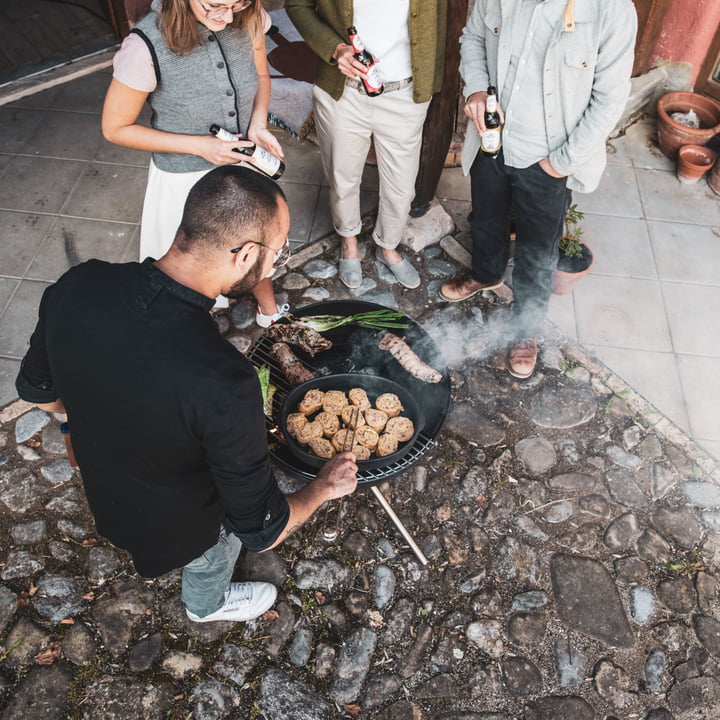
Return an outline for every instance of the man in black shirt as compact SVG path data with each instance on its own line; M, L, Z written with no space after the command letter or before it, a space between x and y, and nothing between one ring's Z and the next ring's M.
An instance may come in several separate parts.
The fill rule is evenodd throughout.
M270 274L286 253L289 214L282 190L272 181L246 168L223 166L204 176L190 192L174 243L166 255L156 262L113 264L92 260L71 269L43 293L38 321L16 383L19 396L48 411L67 412L76 456L99 533L131 553L138 573L151 578L183 566L182 599L191 620L246 620L260 615L274 603L277 589L266 583L229 583L242 542L253 552L275 547L314 513L324 502L355 490L357 466L352 452L335 456L305 488L287 497L280 492L269 464L260 386L252 364L220 335L209 311L219 293L237 298Z

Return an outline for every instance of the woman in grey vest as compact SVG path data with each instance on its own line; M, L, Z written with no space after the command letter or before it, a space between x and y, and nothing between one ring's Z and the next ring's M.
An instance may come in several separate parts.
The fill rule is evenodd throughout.
M160 258L171 245L181 218L186 194L200 177L217 165L237 163L240 156L232 149L255 143L279 158L283 156L281 146L267 128L267 113L270 96L270 82L263 31L267 16L257 0L153 0L151 12L140 21L124 41L114 60L113 78L106 96L102 119L103 135L111 142L130 148L152 152L142 218L140 246L140 261L149 256ZM256 320L266 328L287 308L278 309L270 279L265 278L253 290L258 306ZM246 139L224 142L208 132L211 125L217 125ZM139 123L138 119L147 100L152 110L150 127ZM227 307L227 298L219 297L215 307Z

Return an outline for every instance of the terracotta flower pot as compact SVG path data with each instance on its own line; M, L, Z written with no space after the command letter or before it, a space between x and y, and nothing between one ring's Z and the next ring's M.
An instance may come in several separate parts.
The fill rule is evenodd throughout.
M580 279L589 273L594 260L593 253L587 245L582 244L582 257L574 258L561 255L559 264L554 274L553 294L560 295L569 294Z
M658 118L657 122L658 138L660 149L665 156L671 159L676 159L679 148L685 145L706 145L720 130L720 105L709 97L689 92L672 92L664 95L657 101L657 110ZM687 113L692 109L697 114L700 125L699 129L686 127L672 119L671 114L677 112Z
M694 145L685 145L680 148L678 152L678 161L677 176L681 183L690 184L697 182L713 165L715 161L715 155L710 149L702 146Z

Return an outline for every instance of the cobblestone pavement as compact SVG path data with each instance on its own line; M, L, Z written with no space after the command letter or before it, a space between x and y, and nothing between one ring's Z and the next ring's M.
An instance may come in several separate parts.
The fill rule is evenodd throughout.
M358 297L403 309L440 342L451 368L454 404L437 442L420 463L380 487L431 562L423 568L366 489L346 500L342 531L334 545L323 541L315 519L276 551L242 557L237 577L270 580L281 588L277 605L259 621L193 625L180 608L178 572L149 582L135 575L127 555L96 535L79 479L66 460L57 419L18 401L0 411L0 714L7 719L72 719L318 720L355 717L394 720L589 720L597 719L700 720L720 717L720 630L717 577L720 560L720 472L713 461L616 377L549 329L535 377L519 383L504 372L499 346L508 309L494 294L452 307L437 301L437 284L458 268L440 245L410 257L423 268L424 286L409 292L389 283L388 271L365 259L365 284L352 295L336 278L334 241L325 238L301 250L276 285L293 307L329 298ZM217 322L232 343L244 352L258 335L251 305L242 301ZM282 485L291 490L299 481L279 472Z

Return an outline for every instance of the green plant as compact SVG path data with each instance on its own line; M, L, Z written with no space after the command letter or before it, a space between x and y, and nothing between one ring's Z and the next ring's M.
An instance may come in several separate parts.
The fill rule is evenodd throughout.
M561 253L569 257L582 257L582 239L583 231L579 224L584 218L584 213L578 210L576 204L572 204L568 209L565 219L565 231L559 243L559 249Z

